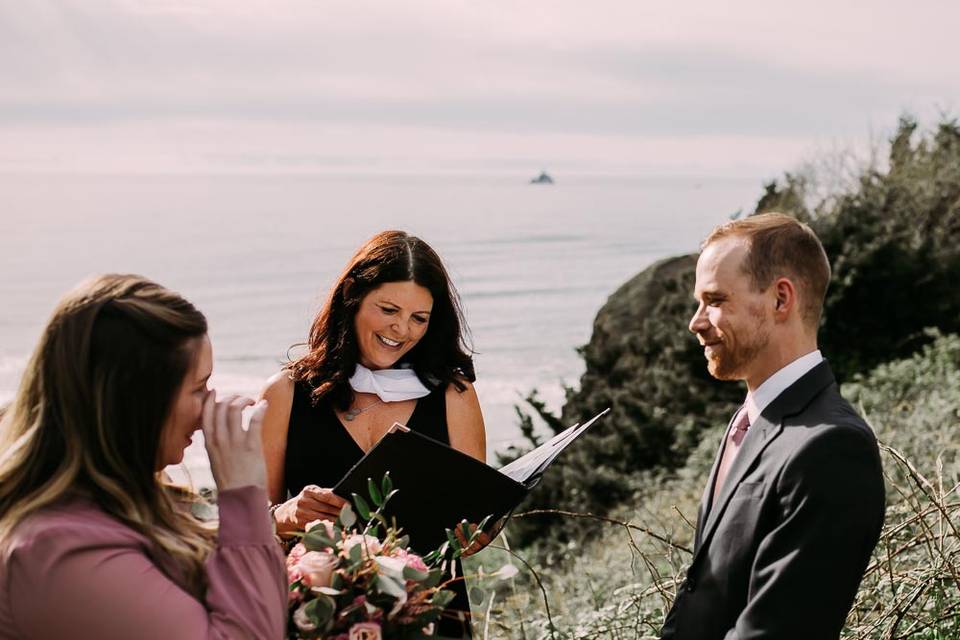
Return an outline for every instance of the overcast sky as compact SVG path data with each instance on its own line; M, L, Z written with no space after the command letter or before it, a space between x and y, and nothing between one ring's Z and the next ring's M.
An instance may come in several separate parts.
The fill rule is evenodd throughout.
M889 133L899 114L910 110L931 124L942 111L960 116L960 3L953 0L741 2L680 1L368 0L115 0L0 0L0 171L311 171L356 173L405 171L530 172L545 167L560 173L726 175L762 178L837 147L864 145Z

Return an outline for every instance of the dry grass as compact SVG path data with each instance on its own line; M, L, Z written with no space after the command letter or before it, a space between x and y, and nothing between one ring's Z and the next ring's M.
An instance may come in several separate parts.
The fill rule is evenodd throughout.
M960 337L940 337L918 356L877 368L869 377L844 387L844 394L859 406L879 437L888 493L886 524L841 637L864 640L891 640L895 638L938 640L960 638L960 435ZM519 553L530 567L511 583L475 592L478 637L531 640L544 638L637 640L658 637L660 625L672 602L690 555L696 504L709 470L718 433L708 433L685 467L669 480L648 476L633 508L601 519L607 526L596 538L558 552L531 548ZM467 565L466 572L492 571L514 557L506 549L487 549ZM587 514L570 514L569 518L595 517ZM525 563L513 560L523 571ZM522 517L538 518L537 512Z

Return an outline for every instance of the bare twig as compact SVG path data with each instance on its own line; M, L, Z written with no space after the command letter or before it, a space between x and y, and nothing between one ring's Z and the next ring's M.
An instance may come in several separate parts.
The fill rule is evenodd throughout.
M653 538L676 549L692 555L692 549L674 542L671 540L644 527L627 522L604 516L597 515L587 512L575 512L553 509L536 509L512 515L513 518L518 518L544 514L559 515L575 518L590 519L621 526L644 533Z
M518 560L526 567L533 577L542 595L549 626L551 640L555 639L556 630L550 608L548 595L541 579L539 575L525 559L510 549L505 546L495 545L489 545L490 548L499 549L507 552L509 555Z

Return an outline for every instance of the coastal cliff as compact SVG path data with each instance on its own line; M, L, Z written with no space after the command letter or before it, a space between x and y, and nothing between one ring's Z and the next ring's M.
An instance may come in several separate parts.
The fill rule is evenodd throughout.
M554 508L605 513L631 500L633 494L649 481L648 470L667 471L683 465L704 430L724 421L742 400L741 385L717 382L707 374L702 349L686 327L695 308L692 296L696 255L666 258L645 269L618 288L597 313L590 342L579 350L587 365L577 390L568 389L561 419L541 411L542 417L556 429L585 419L608 407L612 410L558 460L530 498L526 508ZM593 526L585 522L553 528L561 517L545 515L533 520L515 520L510 532L522 541L540 538L544 528L552 528L560 541L580 535L580 528Z

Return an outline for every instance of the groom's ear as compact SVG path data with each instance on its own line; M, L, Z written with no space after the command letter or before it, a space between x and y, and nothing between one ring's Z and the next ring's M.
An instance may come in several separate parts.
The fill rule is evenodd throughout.
M786 319L795 308L796 310L798 304L797 293L797 288L789 278L782 277L775 280L772 286L774 295L775 307L774 312L777 317L781 319Z

